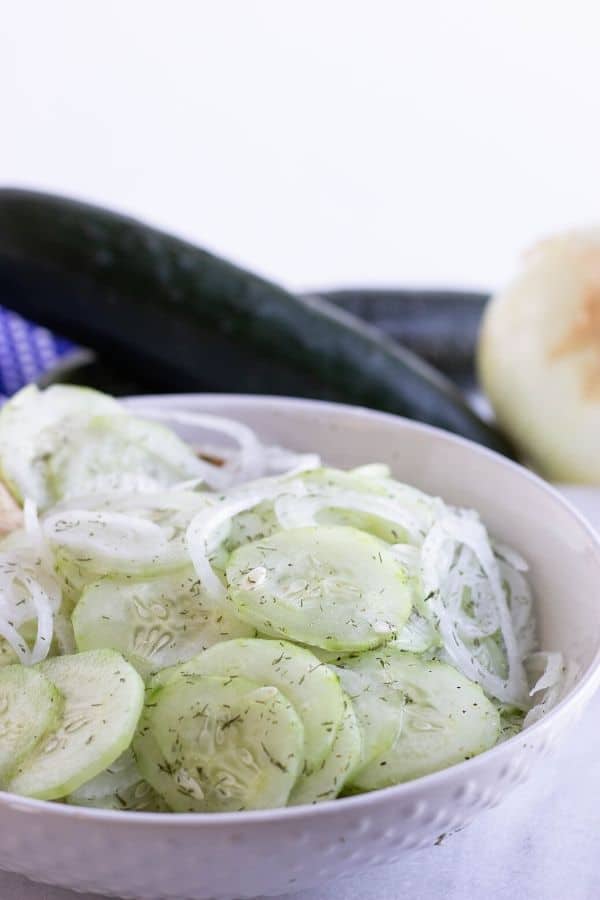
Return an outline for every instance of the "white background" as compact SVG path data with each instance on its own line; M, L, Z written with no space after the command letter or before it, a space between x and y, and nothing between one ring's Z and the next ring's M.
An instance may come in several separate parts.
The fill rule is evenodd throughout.
M202 243L294 287L345 284L497 285L509 275L518 251L549 231L600 219L600 54L598 6L595 2L538 0L384 2L380 0L214 0L210 2L131 0L0 2L0 182L29 185L78 195L134 213Z

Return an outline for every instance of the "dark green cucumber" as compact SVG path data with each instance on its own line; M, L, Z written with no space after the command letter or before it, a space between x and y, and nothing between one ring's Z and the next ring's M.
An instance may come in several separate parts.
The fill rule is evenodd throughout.
M475 357L478 334L483 310L489 298L483 293L430 289L397 289L348 288L339 290L313 293L376 327L448 376L464 391L472 391L476 385ZM111 361L98 359L88 351L75 351L39 379L40 386L59 381L64 382L81 383L112 394L121 395L147 392L156 388L137 372L135 380L123 373L118 373Z
M298 298L281 288L199 248L119 214L63 198L31 191L0 190L0 295L4 304L24 315L104 354L122 368L150 373L163 389L290 394L356 403L397 413L454 431L500 451L510 452L504 439L472 411L454 385L421 360L367 324L319 298Z
M413 289L359 289L355 288L318 293L321 297L377 327L387 335L405 346L459 383L461 387L473 387L476 380L475 357L478 334L484 308L489 298L487 294L465 291L452 291Z

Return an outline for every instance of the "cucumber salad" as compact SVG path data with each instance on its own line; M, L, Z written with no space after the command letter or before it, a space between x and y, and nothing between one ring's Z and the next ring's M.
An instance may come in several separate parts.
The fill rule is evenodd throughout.
M111 397L81 387L55 386L43 391L29 386L3 406L0 419L0 789L33 798L114 809L171 812L227 812L314 803L398 784L469 759L526 727L559 700L564 688L562 656L538 649L526 562L518 552L493 540L474 510L456 508L394 479L386 465L374 463L347 471L327 467L316 454L299 454L262 443L246 425L216 416L154 406L149 398L132 411Z

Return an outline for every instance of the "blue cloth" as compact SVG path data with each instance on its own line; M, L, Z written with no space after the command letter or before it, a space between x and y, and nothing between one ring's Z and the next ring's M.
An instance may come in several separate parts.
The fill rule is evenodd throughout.
M48 330L26 320L17 314L0 307L0 395L10 396L26 384L32 381L57 363L60 357L74 347L67 339L55 336Z

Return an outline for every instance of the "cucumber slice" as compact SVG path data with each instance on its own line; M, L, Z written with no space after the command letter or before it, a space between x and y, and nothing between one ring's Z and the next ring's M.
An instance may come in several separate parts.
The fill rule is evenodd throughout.
M177 789L173 776L173 770L160 750L151 729L146 710L142 715L139 726L131 747L138 769L146 782L170 811L175 810L168 801L169 796L174 796ZM175 799L175 803L183 803L183 794ZM148 699L148 707L155 701ZM186 807L183 811L189 811Z
M363 790L372 790L399 783L445 768L482 752L495 744L499 738L500 724L498 712L479 687L449 665L436 661L425 661L413 654L386 648L362 655L346 664L351 671L358 671L370 678L379 695L401 711L401 726L392 744L359 770L351 780L354 787Z
M190 447L173 432L159 424L134 418L128 415L98 415L89 419L84 426L64 436L63 444L51 455L48 465L52 493L57 498L68 498L90 493L119 490L148 491L189 479L202 477L205 468Z
M142 811L168 811L166 804L148 783L143 779L131 750L127 750L103 772L67 796L65 801L72 805L111 809Z
M94 497L79 498L80 508L64 504L45 516L43 523L45 534L55 549L56 567L60 575L68 584L71 595L76 596L88 585L105 575L124 574L130 576L153 576L160 572L173 571L189 565L190 560L185 541L187 527L196 513L215 503L212 495L188 491L173 490L158 493L117 495L110 501L103 497L94 502Z
M141 734L148 730L163 760L146 755L144 742L135 738L135 751L142 773L175 811L211 812L270 808L284 806L303 765L303 726L293 707L274 686L265 687L244 678L182 675L150 694L142 721Z
M266 500L253 508L236 514L231 521L229 533L222 546L226 550L224 569L229 554L239 547L247 543L268 537L280 528L275 515L272 501Z
M431 623L425 618L417 612L413 610L404 626L393 639L389 642L389 646L394 647L395 649L407 651L415 653L423 653L440 644L439 634Z
M408 619L412 603L412 584L405 570L381 541L354 528L339 526L317 526L280 531L263 541L256 541L238 548L231 556L226 572L231 599L240 617L264 633L332 650L361 650L377 646L398 633Z
M19 665L12 665L0 669L0 787L4 786L17 766L32 752L47 733L56 728L60 718L62 707L62 698L56 687L39 671Z
M405 703L404 694L391 690L384 682L382 686L380 673L375 667L386 650L383 649L358 655L354 654L338 657L334 668L344 689L351 701L361 731L361 758L355 770L361 770L375 758L392 747L402 729Z
M51 648L50 656L56 656L71 655L76 652L76 644L70 615L60 610L54 617L54 633Z
M84 650L107 647L120 651L144 677L154 671L186 661L219 641L226 641L232 638L254 636L256 630L237 618L228 602L220 603L207 599L193 569L189 568L168 575L142 580L104 578L85 589L72 617L77 649Z
M11 558L10 566L16 560L32 575L46 593L53 606L53 636L48 656L71 654L75 652L75 645L70 618L73 607L73 593L62 574L58 571L55 558L36 542L34 537L23 530L13 532L1 541L0 552L9 554ZM18 630L28 646L33 647L36 641L38 626L37 619L33 618L18 626ZM12 661L17 663L18 659L8 643L0 640L0 666L9 663L12 655ZM25 603L18 608L25 609Z
M324 503L316 512L316 522L324 524L348 525L370 533L391 544L402 542L420 542L444 507L442 501L390 477L388 468L375 465L362 467L347 471L326 467L313 470L301 476L311 495L318 496ZM338 506L335 498L354 493L383 501L390 509L389 515L379 514L345 508L342 503ZM309 520L296 523L302 525L314 524ZM331 499L331 506L325 505L328 495ZM392 512L395 506L397 513Z
M61 611L53 615L53 635L48 657L52 657L71 654L76 652L75 642L70 617ZM14 650L6 640L0 638L0 668L18 663L22 664ZM35 644L37 632L37 620L28 620L19 627L18 632L26 646L31 647Z
M336 733L330 752L316 770L299 778L290 795L288 805L313 804L336 798L360 762L362 742L360 728L350 700L346 697L344 715Z
M0 638L0 669L9 666L19 664L19 660L17 655L9 643L4 638Z
M114 398L90 389L57 385L42 392L32 385L20 391L3 406L0 415L0 477L18 500L23 501L26 496L35 501L39 507L44 508L56 499L49 484L49 461L69 433L75 432L94 415L125 416L125 411Z
M96 573L83 567L89 564L89 557L84 557L83 562L79 563L76 558L70 556L63 550L55 548L54 558L55 562L55 573L61 585L63 601L68 609L74 610L85 587L102 577L101 573Z
M287 513L283 523L278 520L272 501L265 501L252 509L238 514L232 519L230 533L224 545L229 553L246 543L269 537L283 527L295 527L318 524L350 526L369 533L391 544L409 540L420 542L444 507L442 500L427 495L415 488L392 479L387 466L374 464L347 471L326 467L311 470L293 479L302 481L309 495L304 500L292 499L281 501L278 509ZM366 502L370 498L382 501L389 509L389 517L343 507L343 499L361 494ZM400 519L406 519L405 525Z
M388 543L408 542L419 546L426 533L445 507L440 499L427 495L415 488L390 478L388 467L375 464L347 471L326 467L312 470L300 476L308 494L297 504L284 496L275 504L279 526L287 528L319 524L347 525L372 534Z
M154 681L153 685L164 684L181 675L210 675L224 677L246 677L263 686L274 686L292 703L303 724L304 738L305 773L315 770L329 754L344 715L344 696L337 677L331 669L324 665L308 650L281 640L257 639L239 639L220 643L179 667L160 673Z
M59 724L18 767L8 785L8 789L21 795L50 800L66 796L107 768L130 744L142 709L144 689L142 680L137 673L119 654L111 650L99 650L75 655L53 658L38 665L38 670L57 686L64 698L64 706Z

